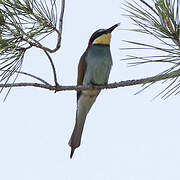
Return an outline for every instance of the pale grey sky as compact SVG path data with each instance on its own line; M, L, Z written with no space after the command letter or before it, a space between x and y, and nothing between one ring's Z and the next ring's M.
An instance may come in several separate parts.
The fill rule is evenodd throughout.
M70 150L68 143L75 122L76 100L76 95L75 91L54 93L47 90L32 88L14 88L5 103L1 102L4 94L1 94L0 149L0 180L107 180L111 179L134 180L180 180L180 137L179 104L180 96L173 96L164 101L159 98L151 101L153 97L166 86L160 83L135 96L134 93L141 89L140 86L128 87L102 91L93 107L88 115L83 135L81 147L77 149L72 160L69 159ZM130 27L131 22L126 18L122 16L122 1L114 0L95 0L87 1L81 0L77 1L73 0L67 0L66 5L63 32L62 47L60 51L52 55L57 69L59 83L65 85L72 85L76 84L77 67L80 57L86 48L88 40L92 33L100 28L106 28L116 23L121 22L121 26L113 32L111 45L113 60L113 66L110 78L110 82L117 82L123 80L146 77L155 74L164 68L165 65L154 64L128 68L126 61L121 61L129 52L118 49L129 45L122 42L122 40L138 40L142 42L150 42L157 43L153 39L146 36L138 35L131 32L122 30ZM33 49L26 54L24 62L23 71L29 72L42 77L47 80L52 82L52 73L47 58L39 50ZM53 38L49 38L45 43L53 46L54 42ZM18 81L30 80L21 76Z

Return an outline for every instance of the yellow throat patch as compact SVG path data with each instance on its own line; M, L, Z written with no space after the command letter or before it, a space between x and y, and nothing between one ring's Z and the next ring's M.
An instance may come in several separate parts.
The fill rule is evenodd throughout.
M93 44L100 44L109 45L110 43L111 38L111 34L109 32L108 34L104 34L96 39L94 40Z

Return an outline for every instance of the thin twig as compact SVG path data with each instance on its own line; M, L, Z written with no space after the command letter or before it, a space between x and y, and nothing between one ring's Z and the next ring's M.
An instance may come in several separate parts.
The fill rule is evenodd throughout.
M42 46L40 42L36 41L36 44L26 41L30 44L31 48L33 46L35 46L43 50L47 56L49 60L53 71L54 81L56 86L58 86L59 85L57 81L56 69L55 68L53 61L51 57L47 51L47 48L43 47L45 46Z
M12 71L15 73L22 74L33 78L45 84L46 85L51 86L48 82L39 77L36 76L29 73L24 72L20 71ZM1 69L0 71L5 71L5 72L9 70L3 70Z
M61 0L61 12L59 22L59 32L62 33L63 21L64 14L65 6L65 0Z
M57 79L56 70L52 59L48 52L44 50L44 51L47 56L49 60L53 71L54 81L56 86L60 86L59 85L57 81Z
M58 40L56 47L53 49L47 48L49 47L44 46L40 43L38 43L40 42L34 39L30 38L29 39L33 40L31 41L30 41L25 38L20 38L24 41L27 42L30 46L28 47L36 47L40 49L42 49L50 53L54 53L55 52L60 48L60 44L61 38L60 39L58 34L58 38L57 42ZM33 41L35 42L32 42Z
M36 76L29 73L24 72L20 71L22 72L18 71L15 71L16 73L23 74L25 75L33 78L40 81L46 85L51 86L48 82L39 77Z

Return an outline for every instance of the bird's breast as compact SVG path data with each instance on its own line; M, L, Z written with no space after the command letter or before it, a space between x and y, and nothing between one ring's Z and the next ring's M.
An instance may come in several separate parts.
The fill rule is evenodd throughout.
M86 84L91 84L89 83L100 85L106 84L108 80L112 64L112 59L111 55L110 48L109 46L93 45L91 49L89 51L86 60L87 67L86 65L86 71L84 81L83 83Z
M112 63L112 59L110 50L110 46L106 45L99 45L97 44L96 46L96 44L92 46L89 51L87 57L87 63L103 64L111 65Z

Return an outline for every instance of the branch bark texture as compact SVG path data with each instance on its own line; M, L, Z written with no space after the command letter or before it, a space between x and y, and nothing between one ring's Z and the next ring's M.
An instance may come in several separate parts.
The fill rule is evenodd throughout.
M161 75L145 78L141 79L129 80L119 82L111 83L106 85L96 86L59 86L55 86L46 84L36 83L24 83L4 84L0 84L0 87L8 88L15 87L34 87L46 89L57 92L60 91L66 91L77 90L75 91L82 90L87 90L104 89L111 89L115 88L131 86L138 85L142 85L150 83L154 83L159 81L176 78L180 76L180 70L176 70L178 71L174 71L168 74Z

